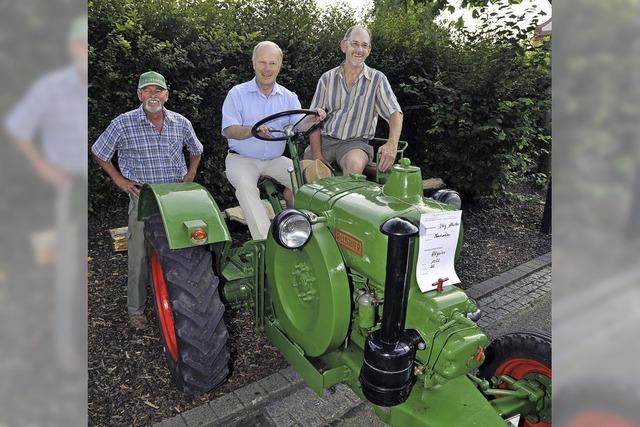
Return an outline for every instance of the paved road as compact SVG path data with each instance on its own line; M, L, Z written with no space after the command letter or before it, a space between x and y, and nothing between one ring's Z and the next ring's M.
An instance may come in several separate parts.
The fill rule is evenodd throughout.
M516 313L511 313L500 320L485 328L485 331L489 337L491 339L504 334L510 332L532 329L545 332L551 335L551 291L544 295L532 303L526 308Z

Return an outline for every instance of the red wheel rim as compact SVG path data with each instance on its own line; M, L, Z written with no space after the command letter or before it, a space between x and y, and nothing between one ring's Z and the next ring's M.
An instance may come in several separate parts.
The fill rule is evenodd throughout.
M550 368L539 362L534 360L523 358L512 358L514 359L509 359L502 363L496 370L495 376L507 375L517 380L519 380L527 376L527 375L536 373L544 375L551 379L552 375L552 371ZM541 422L533 424L525 420L523 427L551 427L550 423Z
M637 427L636 423L624 417L611 412L601 410L597 410L587 410L575 416L568 422L567 427L599 427L603 426L612 427Z
M156 251L154 248L151 248L151 273L157 311L160 325L166 348L172 360L177 363L178 357L177 338L176 340L174 321L171 303L168 293L163 269Z

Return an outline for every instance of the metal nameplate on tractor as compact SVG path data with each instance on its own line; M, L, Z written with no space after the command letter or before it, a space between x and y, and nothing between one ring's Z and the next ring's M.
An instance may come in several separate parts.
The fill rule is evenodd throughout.
M338 228L336 228L334 233L337 244L341 247L359 256L363 256L363 242L352 234Z

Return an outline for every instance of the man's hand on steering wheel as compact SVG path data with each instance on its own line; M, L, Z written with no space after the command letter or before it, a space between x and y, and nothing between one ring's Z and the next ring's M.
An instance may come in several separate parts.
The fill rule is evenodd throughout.
M274 141L283 141L292 138L299 138L307 135L317 128L326 115L323 110L319 109L313 110L289 110L270 115L257 122L251 129L251 134L258 139ZM281 129L277 129L267 125L274 120L289 116L302 116L299 120L292 125L288 125ZM317 116L312 120L310 120L312 124L307 130L297 130L298 126L309 116Z
M257 133L261 138L266 139L271 139L272 137L270 133L269 133L271 129L265 123L257 128Z
M326 110L324 110L320 108L316 108L315 110L317 114L316 119L315 117L314 123L317 124L325 120L325 119L327 115L325 111Z

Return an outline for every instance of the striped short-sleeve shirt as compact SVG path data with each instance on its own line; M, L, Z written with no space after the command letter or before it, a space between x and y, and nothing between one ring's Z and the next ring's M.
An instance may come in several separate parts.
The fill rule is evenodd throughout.
M92 146L92 152L103 161L110 161L117 150L118 154L118 164L123 176L136 182L153 184L181 182L187 172L187 168L183 152L184 146L193 155L200 155L204 148L196 136L190 121L183 116L165 108L162 132L158 131L147 118L141 106L137 109L123 114L115 118Z
M370 139L374 137L378 118L379 115L388 122L394 112L402 112L401 108L386 77L383 73L364 64L364 69L352 87L348 89L340 66L326 72L321 76L309 109L322 108L327 112L327 117L324 122L322 133L331 137L342 140L357 138Z

